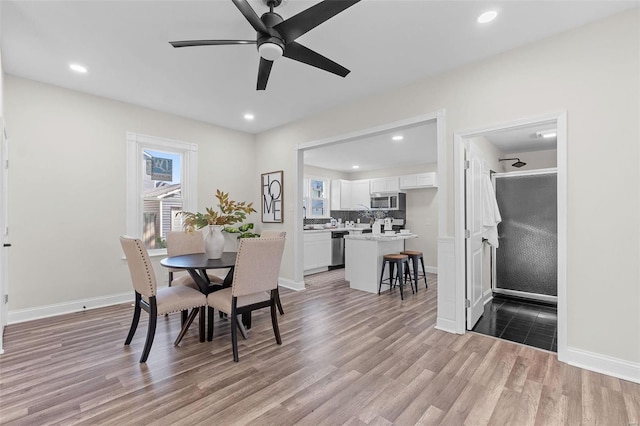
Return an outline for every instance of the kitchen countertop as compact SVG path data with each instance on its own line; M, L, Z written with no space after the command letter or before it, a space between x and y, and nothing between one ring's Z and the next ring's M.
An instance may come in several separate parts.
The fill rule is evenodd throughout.
M410 239L419 237L415 234L403 234L397 233L392 235L386 234L382 234L376 235L368 233L369 234L355 235L348 235L344 236L345 239L356 240L383 241L394 241Z
M363 231L364 230L370 229L371 228L357 227L345 227L339 228L334 228L312 229L306 229L302 231L305 233L310 233L333 232L344 232L342 231L354 232L358 233Z

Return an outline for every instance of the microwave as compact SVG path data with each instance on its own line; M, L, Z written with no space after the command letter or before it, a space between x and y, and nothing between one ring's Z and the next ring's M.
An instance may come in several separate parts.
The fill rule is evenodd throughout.
M406 210L406 193L390 193L386 194L382 193L383 194L372 194L370 198L370 206L371 210L398 210L402 211Z

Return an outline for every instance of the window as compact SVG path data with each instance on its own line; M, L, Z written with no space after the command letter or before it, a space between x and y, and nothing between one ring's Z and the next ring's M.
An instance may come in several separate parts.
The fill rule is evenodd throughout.
M196 194L197 152L197 145L188 143L132 133L127 134L128 151L127 162L128 166L127 183L127 234L141 239L149 251L150 255L166 253L166 235L168 231L181 229L181 219L175 214L182 210L195 211L197 204Z
M329 196L330 184L328 179L313 177L304 177L303 202L304 210L306 218L324 218L329 217L330 213Z

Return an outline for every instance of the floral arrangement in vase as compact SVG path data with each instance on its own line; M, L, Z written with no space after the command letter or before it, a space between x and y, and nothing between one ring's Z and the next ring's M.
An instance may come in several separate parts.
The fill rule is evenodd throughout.
M359 210L359 214L362 218L369 219L371 225L373 225L376 219L383 219L388 216L388 211L382 210L372 210L368 207L364 205L358 205L364 208L364 210Z
M239 233L241 237L259 236L249 231L254 228L252 222L236 227L229 226L246 220L247 215L257 211L253 207L253 203L240 202L230 199L229 194L218 189L215 196L218 201L218 211L211 207L205 208L205 212L194 212L181 211L176 214L183 217L183 229L187 232L192 232L197 229L208 227L210 232L205 236L205 246L208 257L216 260L221 257L224 247L224 238L222 231L230 233Z

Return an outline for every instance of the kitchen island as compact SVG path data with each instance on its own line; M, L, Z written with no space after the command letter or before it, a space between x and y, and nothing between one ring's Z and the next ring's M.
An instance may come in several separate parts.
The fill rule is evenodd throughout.
M404 250L405 240L418 237L414 234L381 234L377 235L373 234L364 234L362 235L348 235L344 237L345 241L345 279L350 282L350 288L377 294L382 266L383 256L387 254L399 253ZM389 268L386 268L384 278L388 278L388 274Z

